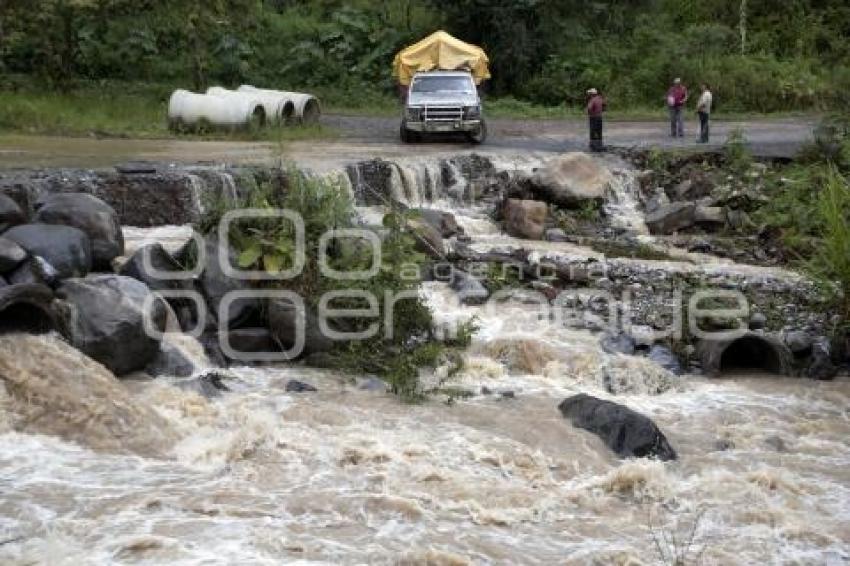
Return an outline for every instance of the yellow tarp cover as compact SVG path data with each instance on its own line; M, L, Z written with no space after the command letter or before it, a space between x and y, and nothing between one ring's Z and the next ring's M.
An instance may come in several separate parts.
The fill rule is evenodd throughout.
M490 77L488 66L489 60L486 54L480 47L463 42L443 31L437 31L417 43L402 50L395 57L393 64L393 75L401 85L409 85L414 74L419 71L442 70L455 70L467 67L471 72L476 83L479 84Z

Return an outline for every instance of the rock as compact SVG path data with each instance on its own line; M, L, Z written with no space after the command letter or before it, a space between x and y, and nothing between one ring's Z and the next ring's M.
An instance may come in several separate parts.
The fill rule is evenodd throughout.
M715 442L714 447L715 451L726 451L734 449L735 445L733 441L728 439L720 439Z
M546 230L544 234L544 240L548 241L557 242L565 242L569 241L569 236L565 233L563 229L559 228L552 228Z
M157 272L179 272L184 271L184 267L157 242L140 247L119 269L119 274L136 279L144 283L151 291L174 290L190 290L194 288L192 281L187 279L170 279L166 277L159 277ZM149 265L152 269L148 269L145 264L145 254L147 254Z
M600 345L604 351L611 354L618 353L629 355L634 355L636 348L636 344L634 339L630 336L624 333L620 333L615 335L609 334L605 334L600 340Z
M576 207L589 200L600 203L605 200L605 194L614 179L610 171L597 160L585 153L573 152L548 160L540 169L536 171L531 180L533 185L535 194L547 202L566 207Z
M578 394L566 399L558 407L564 417L569 418L574 426L591 432L599 436L620 458L643 457L657 458L664 461L674 460L678 457L664 435L651 419L622 405L583 394Z
M0 276L0 288L6 287L9 286L8 282L6 281L4 277Z
M219 315L220 306L226 295L233 291L241 291L252 290L251 286L247 280L230 277L224 274L219 255L219 240L217 235L209 234L204 241L206 259L203 270L198 280L198 287L205 298L210 311L210 318L217 321L219 328L229 330L241 326L257 312L259 304L255 299L241 299L232 302L224 320ZM190 241L176 256L178 263L185 265L196 265L193 260L195 243ZM231 266L238 270L237 255L233 249L228 249L227 253Z
M6 274L7 280L12 284L33 284L46 285L52 287L56 285L59 281L58 273L55 268L39 256L30 256L27 260L11 273Z
M654 211L647 214L644 221L652 234L669 234L682 229L692 226L695 220L695 206L693 202L674 202L661 206Z
M808 333L803 331L792 331L784 334L784 342L795 356L805 354L811 351L814 340L814 337Z
M423 219L419 218L412 218L407 221L407 228L413 235L416 241L415 246L417 250L427 255L433 259L442 259L445 255L445 249L440 231Z
M462 232L454 216L451 212L433 209L420 208L418 209L413 209L414 214L418 214L420 218L440 232L442 238L449 238L457 235Z
M224 392L228 392L232 390L226 385L225 380L232 379L232 375L216 370L211 370L199 376L186 380L175 382L175 385L181 389L195 392L208 399L218 397Z
M2 234L7 238L15 242L32 255L40 256L56 269L59 278L64 279L71 277L83 277L88 274L92 266L92 259L89 239L85 233L74 227L58 225L38 224L23 224L15 227Z
M36 204L35 222L54 225L62 225L77 228L87 235L90 241L93 267L98 270L111 270L111 261L124 253L124 239L117 213L113 208L97 197L83 193L59 193L49 195L42 201Z
M838 368L832 363L831 354L831 345L829 339L825 337L818 337L812 343L808 366L804 369L804 375L810 378L820 380L830 380L835 378L838 372Z
M157 172L157 168L155 164L142 162L131 162L115 166L115 170L123 175L144 174L154 174Z
M451 288L457 292L461 303L465 304L474 305L483 304L489 296L487 288L475 277L463 271L457 269L453 269L450 284Z
M319 390L314 386L304 382L296 380L289 380L286 384L286 392L295 392L299 393L304 392L315 392Z
M145 372L154 377L166 376L177 377L188 377L193 375L198 372L201 368L197 366L193 360L179 347L178 343L168 339L168 334L161 342L159 351L156 355L145 368Z
M145 368L158 354L160 346L159 339L149 335L145 326L146 316L155 330L161 331L165 328L167 308L164 302L157 297L151 299L151 292L144 284L132 278L115 275L91 275L85 278L64 280L57 290L57 297L65 301L64 326L66 336L70 343L90 357L98 361L118 376ZM145 300L149 301L145 311Z
M16 202L11 198L4 194L0 194L0 234L12 227L26 222L26 216Z
M270 300L268 304L268 325L273 338L287 350L293 348L296 342L296 320L302 316L304 335L304 345L301 352L295 352L295 357L305 356L318 352L329 352L333 347L335 342L323 334L320 329L317 315L310 308L298 309L290 302L283 300Z
M755 223L750 218L746 212L742 210L730 209L726 213L728 223L731 228L742 231L756 228Z
M773 435L765 438L764 443L773 449L778 452L787 452L787 446L784 440L780 436L776 435Z
M263 353L280 352L281 349L275 341L269 329L262 327L250 327L244 328L234 329L228 332L228 338L231 348L237 352L254 353Z
M0 274L4 274L13 270L27 258L27 252L15 242L7 238L0 237Z
M793 375L793 356L782 340L770 334L750 331L735 339L725 340L702 339L696 345L696 353L701 362L703 372L709 375L718 375L724 372L746 369L758 369L781 375Z
M649 359L665 369L676 375L682 375L684 371L678 357L668 347L658 344L656 344L651 347L647 357Z
M724 207L707 206L697 205L694 211L694 221L698 223L707 224L725 224L726 220L726 215Z
M544 227L548 212L548 208L545 202L529 200L507 199L504 209L505 227L508 234L515 237L533 240L540 240L543 236Z
M369 391L387 392L388 388L387 383L383 380L374 376L368 376L368 377L357 379L357 385L358 389Z
M12 285L0 286L0 333L19 331L38 333L48 331L57 327L57 321L53 305L54 293L50 288L43 285L31 284L24 285L18 284Z
M751 316L749 322L749 326L750 330L761 330L765 328L767 323L767 317L763 313L759 312L754 312Z

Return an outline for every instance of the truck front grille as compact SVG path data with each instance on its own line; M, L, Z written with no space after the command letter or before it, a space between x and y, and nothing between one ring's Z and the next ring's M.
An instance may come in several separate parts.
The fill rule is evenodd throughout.
M462 106L453 106L442 105L438 106L425 106L423 113L423 121L449 122L453 122L462 120L463 114L463 110Z

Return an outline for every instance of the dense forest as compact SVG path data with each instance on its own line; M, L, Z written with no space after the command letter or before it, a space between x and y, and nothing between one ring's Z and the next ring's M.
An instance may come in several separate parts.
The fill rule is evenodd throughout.
M439 28L485 48L491 57L493 78L488 88L491 96L510 97L546 105L579 102L587 86L600 87L618 107L657 105L672 76L680 76L689 84L705 81L712 85L721 109L765 112L804 109L837 109L850 107L850 4L843 0L636 0L628 2L608 0L380 0L5 0L0 3L0 69L4 91L36 83L60 90L104 80L202 88L210 84L254 83L279 88L331 91L356 98L392 93L391 60L396 50Z

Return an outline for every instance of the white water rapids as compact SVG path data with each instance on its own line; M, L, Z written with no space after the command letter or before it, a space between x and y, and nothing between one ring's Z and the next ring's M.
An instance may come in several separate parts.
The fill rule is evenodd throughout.
M533 306L518 299L487 308L458 305L454 294L442 284L428 283L422 291L442 322L476 316L481 329L465 356L465 369L449 383L484 394L447 403L443 397L410 406L383 392L360 389L350 375L291 366L232 369L231 391L209 400L167 378L118 380L54 336L0 336L0 565L159 564L397 564L424 565L505 564L629 565L672 564L671 555L684 554L685 564L846 564L850 562L850 379L822 382L765 375L738 375L714 380L692 375L676 377L644 358L603 353L590 331L559 328L536 317ZM574 428L556 408L565 397L581 392L618 401L653 418L679 454L678 461L620 460L594 435ZM399 169L396 196L412 203L446 204L478 246L520 244L502 234L482 209L440 203L449 195L413 189L437 174ZM175 250L191 234L185 227L125 230L129 250L152 238ZM284 385L293 378L316 385L318 393L288 393ZM535 242L542 251L594 253L562 244ZM617 201L625 225L636 210L623 192ZM379 210L360 208L364 219L379 222ZM442 378L443 367L422 379Z

